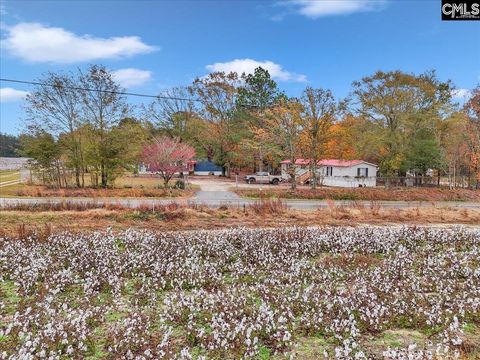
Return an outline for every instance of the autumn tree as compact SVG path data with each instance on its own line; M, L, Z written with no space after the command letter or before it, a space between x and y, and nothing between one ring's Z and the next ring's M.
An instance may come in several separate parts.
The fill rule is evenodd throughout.
M415 131L410 138L405 160L407 168L414 173L416 185L421 185L421 176L425 176L428 169L440 168L442 164L442 159L440 146L432 130L421 127Z
M230 172L235 155L234 151L241 140L241 135L242 125L237 115L236 98L240 80L237 73L214 72L205 77L196 79L190 88L191 93L195 95L200 101L202 106L200 111L201 117L210 123L209 132L205 141L214 144L215 149L214 160L226 170L226 175L230 177Z
M195 100L192 96L192 93L185 87L175 87L161 92L158 97L144 108L145 116L151 121L161 130L172 137L178 137L184 140L188 140L191 136L191 132L194 131L193 126L194 119L198 118Z
M66 179L61 162L61 150L55 138L49 133L43 130L38 130L33 133L27 134L22 134L19 139L22 149L20 154L31 159L29 160L31 169L35 172L38 178L41 179L42 183L48 185L55 185L59 187L66 184Z
M253 74L242 74L243 85L238 89L238 97L236 102L240 116L245 120L245 127L247 131L244 135L241 146L244 154L251 154L257 161L259 171L263 171L266 157L271 163L273 159L269 158L276 149L272 144L266 141L266 137L267 131L265 117L265 111L275 105L285 95L278 88L276 83L271 77L268 70L259 67L255 69Z
M79 81L82 88L90 90L88 91L81 91L82 104L84 108L84 115L88 125L90 137L90 157L93 167L98 170L101 178L101 187L107 187L108 183L113 180L117 169L121 161L119 158L122 154L118 147L118 142L112 129L114 129L125 116L127 112L127 106L125 97L119 93L123 90L114 80L111 73L104 66L93 65L86 72L81 74Z
M270 137L270 141L276 143L282 148L285 155L290 161L290 166L288 170L292 190L296 190L296 171L295 164L299 154L299 148L298 144L302 130L302 120L301 118L302 106L297 99L282 99L276 106L271 109L267 110L267 118Z
M380 155L382 151L382 134L383 128L376 123L370 121L361 116L355 116L352 114L345 114L343 118L339 119L330 127L327 142L325 148L325 158L336 158L349 160L356 159L362 159L374 163L378 163Z
M153 143L146 145L143 150L141 159L151 172L158 172L164 180L164 187L167 188L169 182L174 175L174 174L185 170L188 162L190 160L195 156L195 149L188 144L180 142L178 138L174 139L163 135L162 137L156 138Z
M111 136L116 140L117 146L119 152L118 157L120 163L119 167L132 173L137 173L143 148L145 144L152 140L152 137L148 130L142 122L142 121L132 117L127 117L120 120L119 124L113 128Z
M300 117L302 129L302 152L305 158L310 160L310 170L313 175L312 187L315 189L317 185L317 170L318 162L322 157L325 152L326 143L329 136L329 131L334 121L337 107L335 100L330 90L325 90L320 88L316 89L307 86L300 99L303 110Z
M427 72L418 76L397 71L389 72L379 71L372 76L367 77L353 83L353 91L354 109L358 114L383 127L383 134L379 139L383 144L385 150L380 161L380 168L383 173L388 175L401 173L405 171L402 167L405 163L407 145L411 135L419 126L429 129L435 128L437 123L450 112L450 104L452 87L450 82L440 82L437 78L435 72Z
M466 130L468 126L468 118L464 111L456 111L450 116L438 124L439 140L440 148L444 162L449 178L450 187L457 187L457 179L466 174L470 166L470 162L467 155L468 154L467 139L468 135Z
M471 174L474 180L475 188L480 188L480 84L472 92L471 97L465 106L465 112L468 118L466 125L466 141L468 149L467 156L469 160Z
M77 78L71 74L59 74L50 72L46 74L26 97L26 123L29 133L48 132L57 138L61 136L62 140L61 145L67 149L68 157L69 161L73 168L75 173L75 179L77 187L84 186L80 179L83 173L84 166L82 150L82 138L77 130L81 127L85 120L82 116L81 99L81 95L78 89L79 84Z

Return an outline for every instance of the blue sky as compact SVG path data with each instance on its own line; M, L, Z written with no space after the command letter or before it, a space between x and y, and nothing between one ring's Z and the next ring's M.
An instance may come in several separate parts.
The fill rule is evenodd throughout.
M189 84L194 78L215 70L252 71L258 64L268 68L281 87L291 96L299 95L306 86L329 88L339 99L348 96L352 82L380 70L399 70L418 73L434 68L442 80L451 79L458 89L459 100L480 82L480 21L441 21L440 0L402 1L385 0L271 1L7 1L1 0L1 77L28 80L38 79L44 72L84 68L93 63L103 64L116 73L117 78L129 91L155 94L169 87ZM0 131L16 135L21 130L23 98L29 86L1 82Z

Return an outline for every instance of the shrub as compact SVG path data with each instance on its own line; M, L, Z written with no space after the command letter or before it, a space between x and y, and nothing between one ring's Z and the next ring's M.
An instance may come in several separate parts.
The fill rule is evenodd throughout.
M257 200L252 205L251 203L250 208L256 215L273 214L281 214L285 213L288 208L287 203L279 199L266 198L266 199Z
M185 181L181 180L177 180L175 183L174 188L179 189L180 189L184 190L186 187Z

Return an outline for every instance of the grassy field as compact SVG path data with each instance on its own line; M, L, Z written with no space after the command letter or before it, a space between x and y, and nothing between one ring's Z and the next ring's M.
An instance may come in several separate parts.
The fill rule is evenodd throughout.
M169 188L163 188L163 179L152 177L144 177L124 176L116 180L112 188L103 189L90 187L80 188L58 188L32 184L18 184L0 187L0 195L6 197L15 197L19 196L34 197L128 197L156 197L163 198L167 197L178 198L187 198L193 195L198 188L196 185L189 184L187 189ZM172 186L175 184L176 178L170 182Z
M97 233L63 233L44 238L0 239L0 352L3 358L17 358L21 353L40 358L53 353L60 358L105 359L131 358L146 359L172 358L195 359L285 359L293 357L300 359L478 359L480 355L480 293L479 230L409 227L346 227L306 228L296 227L277 229L236 229L219 231L187 232L105 231Z
M255 189L231 189L241 196L249 198L269 198L292 199L343 200L392 201L427 201L431 202L440 201L480 201L480 190L460 189L422 188L393 188L389 189L381 188L332 188L322 187L314 190L309 188L299 188L293 191L285 187L279 187L274 189L270 188L261 190Z
M11 181L20 180L20 172L15 170L0 170L0 185L2 185L2 183L10 182Z
M20 180L20 172L15 170L0 170L0 196L7 196L10 194L14 193L23 189L25 185L19 182Z

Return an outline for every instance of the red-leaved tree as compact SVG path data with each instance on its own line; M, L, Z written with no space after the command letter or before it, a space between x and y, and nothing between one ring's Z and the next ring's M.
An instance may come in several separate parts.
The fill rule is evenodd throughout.
M186 170L188 161L192 159L195 155L195 149L189 145L181 142L177 139L173 139L169 137L164 136L156 138L154 142L145 146L142 155L142 160L149 170L153 172L158 172L164 180L164 186L167 187L168 183L175 173Z

